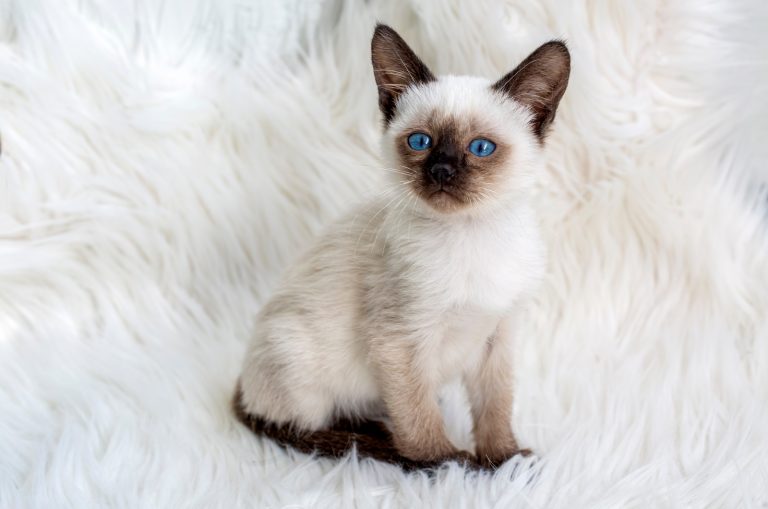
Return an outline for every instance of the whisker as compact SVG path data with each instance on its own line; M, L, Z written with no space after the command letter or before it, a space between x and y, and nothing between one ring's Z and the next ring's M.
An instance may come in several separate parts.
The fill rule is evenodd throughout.
M395 193L395 196L384 204L378 210L368 221L365 226L361 231L357 239L354 253L357 254L359 249L361 239L366 233L368 229L371 224L381 213L385 209L396 199L398 198L399 194L397 193L398 189L396 188L391 188L387 194L391 193Z
M376 234L371 244L371 248L375 249L380 234L383 229L383 223L377 230ZM402 193L399 195L400 199L397 203L393 208L393 210L397 210L397 208L400 203L404 199L405 195ZM381 254L383 255L384 251L382 250Z
M543 59L539 58L526 63L524 66L519 69L504 82L501 86L495 88L505 89L508 84L521 73L529 66L539 62Z

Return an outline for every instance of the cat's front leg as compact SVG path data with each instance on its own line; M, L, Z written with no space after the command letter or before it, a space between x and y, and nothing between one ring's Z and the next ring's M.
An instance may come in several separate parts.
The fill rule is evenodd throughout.
M465 376L465 380L469 395L474 425L474 434L478 461L486 467L495 468L514 455L529 452L520 450L512 429L513 379L513 349L512 318L504 318L500 322L494 334L489 339L481 362Z
M434 463L453 459L473 462L474 458L471 453L457 449L450 441L445 432L444 424L437 400L436 389L418 360L418 355L412 343L407 340L388 340L372 341L372 357L375 362L383 399L393 427L393 441L399 453L406 458L419 462Z

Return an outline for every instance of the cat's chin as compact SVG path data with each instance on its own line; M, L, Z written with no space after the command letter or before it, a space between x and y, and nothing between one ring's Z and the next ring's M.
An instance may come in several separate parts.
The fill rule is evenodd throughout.
M497 214L500 208L513 208L518 201L525 198L511 194L504 197L494 197L471 195L456 195L453 191L440 190L429 193L419 193L420 200L417 208L422 214L436 218L478 218Z
M422 201L428 210L434 214L441 216L471 216L479 214L481 215L496 207L496 200L490 199L486 196L473 196L469 194L459 194L455 191L442 189L421 194Z
M423 201L434 211L447 214L457 213L470 207L469 203L460 197L450 191L444 189L440 189L422 195Z

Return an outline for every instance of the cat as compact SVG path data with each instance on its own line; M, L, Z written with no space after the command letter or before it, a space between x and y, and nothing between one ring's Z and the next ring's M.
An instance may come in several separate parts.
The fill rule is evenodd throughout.
M536 174L543 171L543 144L570 76L570 53L562 41L545 42L518 66L495 83L479 77L435 76L393 29L380 23L372 36L371 53L379 105L384 121L383 148L387 186L385 196L352 211L329 229L286 273L280 286L259 313L255 332L246 354L236 394L237 415L252 427L287 443L293 433L302 450L340 454L356 438L365 450L363 434L353 432L349 441L337 424L343 420L385 418L390 425L372 434L372 451L391 438L398 456L418 466L458 458L495 466L520 452L512 427L512 358L516 308L535 290L545 273L546 255L531 198ZM448 381L461 377L467 387L474 424L475 452L461 451L447 439L436 391ZM391 459L391 451L378 455Z

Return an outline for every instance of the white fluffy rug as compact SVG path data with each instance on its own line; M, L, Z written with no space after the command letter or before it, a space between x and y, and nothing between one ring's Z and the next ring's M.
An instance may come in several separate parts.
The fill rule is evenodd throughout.
M768 486L768 202L761 190L768 180L768 7L766 0L542 1L190 1L6 0L0 3L0 496L1 507L335 507L342 506L431 507L767 507ZM541 177L541 203L552 256L548 281L530 310L518 355L516 425L521 443L537 452L538 459L511 461L495 474L467 475L454 465L432 478L353 458L340 463L288 453L251 435L230 416L229 401L254 314L285 266L321 227L376 188L379 124L368 42L376 18L394 25L437 73L473 73L497 78L549 37L566 37L573 54L573 75L550 140L548 174ZM447 391L445 410L457 441L467 440L468 421L459 390Z

